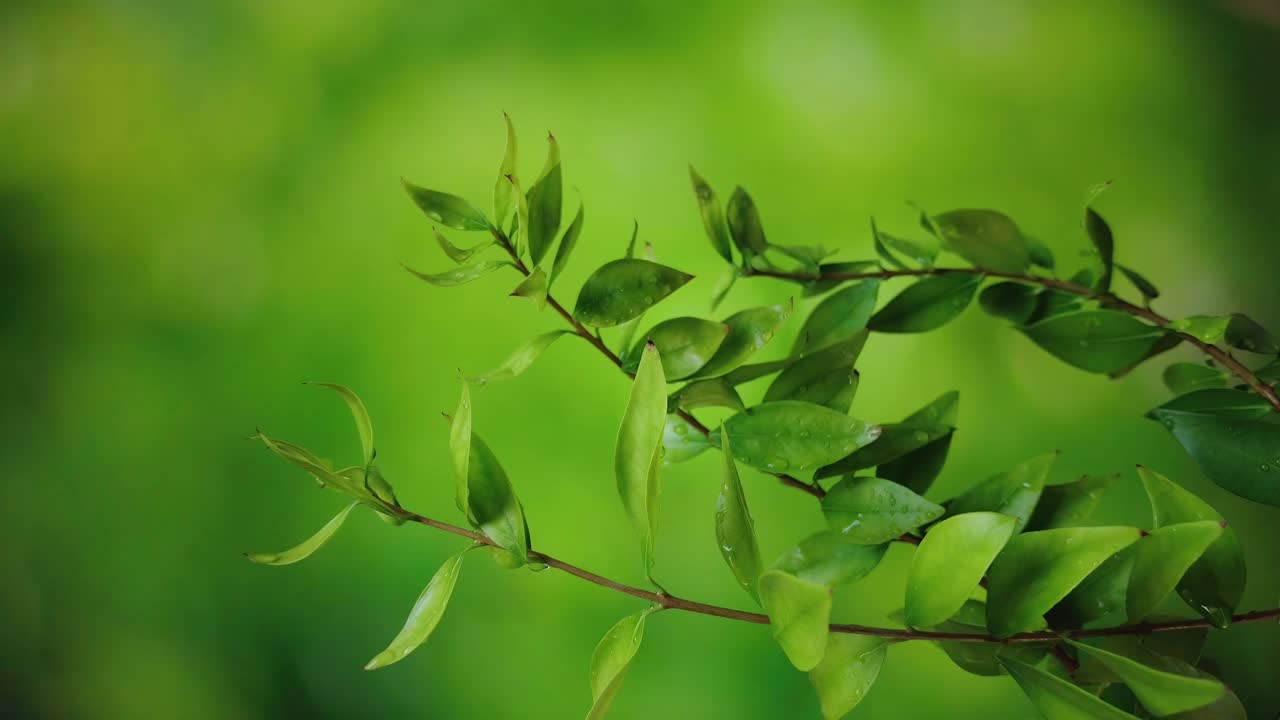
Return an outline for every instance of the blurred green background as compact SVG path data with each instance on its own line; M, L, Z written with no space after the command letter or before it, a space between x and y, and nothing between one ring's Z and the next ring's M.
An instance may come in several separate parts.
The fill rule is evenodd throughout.
M482 372L559 319L507 296L517 277L502 271L458 290L432 289L396 266L446 269L425 220L397 187L400 175L489 205L508 111L522 134L526 176L541 166L547 128L561 140L567 181L587 203L584 238L557 293L568 303L591 268L622 253L634 218L661 259L700 276L649 316L704 313L719 262L705 242L685 170L690 161L721 191L749 187L775 242L841 246L845 259L869 256L868 215L889 231L914 231L910 199L931 208L998 207L1052 247L1068 272L1083 263L1079 219L1085 187L1114 179L1099 205L1117 232L1117 260L1141 269L1166 291L1157 306L1168 315L1246 311L1273 328L1280 324L1275 203L1280 194L1280 29L1270 2L553 2L8 2L0 10L0 340L4 477L0 490L0 705L19 718L577 717L589 706L586 666L597 638L640 603L556 573L504 572L480 554L469 558L447 616L426 647L388 670L366 674L360 667L396 633L419 590L460 539L417 527L389 528L362 511L309 562L281 569L249 565L240 552L285 549L313 532L344 503L244 438L256 425L350 465L359 453L349 416L336 398L298 382L323 379L353 386L372 409L382 464L407 508L457 523L442 412L457 404L457 371ZM1204 496L1237 525L1251 561L1246 607L1272 607L1280 590L1277 513L1231 496L1206 481L1162 428L1140 416L1165 398L1156 363L1117 383L1069 369L974 309L939 333L875 337L867 347L855 415L892 421L950 388L962 391L960 426L948 468L931 495L940 500L1020 460L1061 447L1055 481L1088 471L1125 471L1102 514L1106 521L1150 523L1133 464L1154 466ZM640 583L636 547L613 488L612 445L628 385L584 343L563 340L521 379L476 390L475 421L516 482L540 548L625 582ZM792 670L765 628L676 612L655 617L613 717L816 717L807 677ZM1034 712L1009 679L967 677L930 645L896 646L857 718L1030 718ZM667 473L657 574L676 594L746 608L713 543L712 520L720 466L710 454ZM1280 629L1269 623L1215 635L1208 654L1257 718L1280 711ZM750 472L744 478L769 557L823 522L811 499ZM880 624L899 605L907 550L896 548L872 577L837 594L839 620ZM793 287L756 279L740 283L722 312L789 297Z

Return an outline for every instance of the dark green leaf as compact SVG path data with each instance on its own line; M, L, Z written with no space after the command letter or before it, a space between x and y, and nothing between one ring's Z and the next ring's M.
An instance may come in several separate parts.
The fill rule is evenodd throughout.
M742 187L736 187L728 202L726 212L730 235L745 259L764 253L768 246L756 206L747 192Z
M529 543L522 507L506 473L492 451L479 435L473 434L471 441L467 488L470 514L476 527L500 547L515 556L521 566L526 562Z
M740 585L758 602L757 582L762 571L762 565L753 522L730 449L730 441L727 431L721 428L721 444L725 465L723 482L716 506L715 521L716 536L721 553Z
M724 323L730 326L729 333L711 359L694 377L705 378L723 375L735 369L745 360L770 341L790 315L792 304L752 308L738 312L725 319Z
M1200 364L1188 363L1176 363L1166 367L1163 373L1163 379L1166 386L1176 395L1182 395L1193 391L1206 389L1223 388L1228 384L1228 375L1219 369Z
M733 260L728 229L717 197L713 190L705 180L690 166L690 177L698 204L704 227L713 248L728 263L732 264Z
M1118 473L1102 475L1086 475L1073 482L1058 485L1046 486L1027 526L1028 530L1039 530L1080 525L1084 523L1096 508L1103 496L1120 478Z
M933 224L937 229L946 248L959 255L978 267L1004 273L1021 273L1026 271L1030 264L1030 252L1026 242L1016 224L1007 216L996 211L977 209L963 209L952 211L933 217Z
M988 576L988 627L995 636L1002 638L1034 628L1042 622L1042 616L1108 558L1139 539L1141 532L1137 528L1117 527L1091 527L1087 528L1066 528L1024 533L1013 537L991 566Z
M1145 300L1149 301L1158 298L1160 294L1156 286L1145 277L1136 271L1123 265L1114 265L1134 286L1143 296Z
M1049 612L1048 617L1054 627L1081 627L1088 623L1105 618L1113 620L1118 624L1124 621L1126 596L1136 550L1136 546L1131 545L1107 559Z
M1046 720L1138 720L1135 716L1118 709L1087 691L1043 669L1001 653L998 659Z
M614 467L619 492L625 509L641 539L642 558L647 575L651 573L658 518L658 511L661 488L662 442L666 417L666 385L657 348L651 345L644 350L624 415L616 446Z
M1225 316L1192 316L1171 322L1167 327L1171 330L1188 335L1208 344L1225 343L1233 347L1265 354L1275 354L1280 351L1280 341L1262 326L1245 315L1237 313Z
M1174 590L1189 569L1223 534L1224 524L1213 519L1169 525L1155 529L1137 544L1132 572L1130 578L1126 604L1129 622L1141 622Z
M1030 286L1010 280L993 284L983 289L979 296L979 304L988 314L1005 319L1017 325L1025 324L1035 313L1039 301L1036 291Z
M559 338L565 335L575 334L568 330L558 330L542 334L528 341L522 345L498 367L482 375L469 378L469 382L479 385L511 379L518 376L527 370L547 348Z
M1162 329L1142 322L1122 312L1111 310L1090 310L1054 316L1024 328L1023 332L1039 346L1070 365L1093 373L1108 373L1118 370L1144 358L1165 333Z
M944 325L959 316L970 303L982 281L980 276L964 274L945 274L921 279L892 298L881 310L871 317L868 326L872 331L890 333L910 333L931 331Z
M402 178L402 185L411 198L428 217L444 226L466 231L486 231L490 229L490 225L481 212L464 199L453 195L417 186Z
M307 558L326 543L337 531L342 525L350 513L360 502L353 502L347 506L312 536L295 547L278 553L265 553L245 554L250 561L261 564L280 566L292 564Z
M914 553L906 586L905 614L908 625L918 628L926 628L942 623L959 611L979 584L991 563L1015 532L1016 519L1010 516L989 512L977 512L953 516L931 527Z
M784 400L797 400L825 406L842 413L847 413L857 389L859 376L854 365L867 339L867 331L862 331L845 341L801 358L785 368L769 387L764 397L764 402Z
M446 609L456 583L462 561L467 550L463 550L446 561L433 577L415 603L403 627L387 648L377 655L365 666L365 670L375 670L399 661L427 640L438 624Z
M1259 420L1232 419L1209 414L1172 410L1161 406L1149 412L1146 416L1163 424L1173 435L1207 476L1220 486L1242 497L1274 506L1280 506L1280 432L1275 424Z
M1056 263L1051 249L1044 243L1034 238L1026 237L1031 263L1036 266L1050 270L1054 270Z
M820 275L826 277L833 275L856 273L873 273L880 270L880 266L874 261L853 261L822 264L818 269ZM800 281L804 284L801 296L808 297L821 295L835 289L849 280L843 279L816 279Z
M949 503L948 514L953 515L981 511L991 511L1013 516L1018 519L1016 527L1019 533L1025 528L1042 494L1046 480L1058 456L1057 451L1037 457L1015 466L1012 470L992 477L961 495Z
M433 233L441 248L450 259L461 264L469 262L474 255L496 244L496 240L492 238L468 248L460 248L452 243L437 229L433 227Z
M563 235L557 248L548 282L549 288L566 267L570 257L575 248L581 233L584 221L584 206L580 204L578 211L570 225Z
M792 352L793 355L806 354L845 341L863 331L875 308L879 285L879 280L869 280L847 286L829 296L816 306L804 323Z
M837 720L844 717L860 703L877 678L887 654L887 643L884 639L843 633L830 633L822 662L809 672L809 678L818 696L824 720Z
M528 216L527 235L529 243L530 258L533 265L538 266L551 247L560 227L562 211L562 173L558 143L554 137L548 135L549 147L547 161L542 174L529 191L528 196Z
M712 447L707 437L678 415L670 414L667 419L663 435L663 451L662 460L664 465L670 465L690 460Z
M771 472L800 472L824 465L874 440L880 432L879 427L850 417L828 408L800 401L778 401L765 403L748 409L728 419L725 425L734 439L734 454L737 459L751 466Z
M659 608L654 607L625 617L613 626L595 648L590 664L590 684L594 701L586 720L599 720L607 715L642 641L647 617Z
M664 373L667 378L674 380L686 377L701 369L715 353L729 333L728 324L692 317L678 317L661 322L647 333L647 339L656 345L661 355ZM630 355L637 356L643 348L638 346Z
M1070 644L1082 653L1089 655L1119 677L1134 693L1145 708L1156 715L1163 717L1200 708L1215 702L1223 696L1225 691L1221 683L1210 679L1190 676L1152 667L1125 656L1095 646L1068 640Z
M687 384L673 395L668 408L678 407L690 410L702 407L727 407L739 411L744 410L745 406L734 388L723 376L704 380L697 380Z
M473 281L499 268L512 265L509 261L495 260L490 260L462 266L439 274L425 274L404 265L405 269L420 279L433 285L441 287L451 287L465 284Z
M821 531L805 539L778 558L772 567L795 576L801 580L831 588L854 582L864 577L877 567L888 548L888 544L866 545L855 542L845 535L830 531Z
M1273 409L1262 397L1249 391L1219 388L1198 390L1177 397L1161 406L1159 410L1172 413L1190 413L1210 415L1226 419L1254 420L1267 417Z
M758 588L761 602L770 619L774 637L797 670L807 671L817 668L825 653L832 601L830 591L824 586L802 580L780 570L767 570L760 576Z
M669 267L645 260L627 258L611 261L595 271L587 280L580 292L574 312L575 319L591 327L612 327L637 317L651 307L691 280L692 276Z
M955 429L947 425L909 422L884 424L880 435L875 441L830 465L820 468L815 475L815 479L838 476L886 464L950 435Z
M1101 216L1091 208L1086 207L1084 224L1085 229L1097 253L1102 266L1102 273L1094 289L1102 294L1110 291L1113 271L1114 243L1113 235L1109 226Z
M879 465L875 475L900 483L918 494L924 494L941 472L948 454L953 432L903 456ZM958 392L952 391L943 394L926 406L904 419L903 424L939 424L956 427L958 412Z
M855 542L872 545L888 542L931 522L942 516L943 508L890 481L868 477L849 477L836 484L822 500L822 509L829 527Z

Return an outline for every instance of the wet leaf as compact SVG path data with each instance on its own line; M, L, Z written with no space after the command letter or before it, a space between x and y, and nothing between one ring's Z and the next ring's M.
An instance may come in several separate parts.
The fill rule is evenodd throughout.
M1020 532L1026 527L1041 496L1048 476L1058 456L1056 451L1029 460L1016 466L1008 472L994 476L959 496L948 505L948 514L953 515L981 511L991 511L1013 516L1017 519L1016 531Z
M704 227L713 248L726 262L732 265L733 258L730 246L731 242L728 229L718 200L714 191L691 165L689 168L692 185L698 204Z
M457 196L417 186L402 178L402 185L416 205L431 219L445 226L464 231L486 231L490 229L490 225L481 212L465 200Z
M988 314L1007 320L1016 325L1021 325L1027 322L1035 313L1039 300L1036 290L1026 284L1010 281L1006 281L993 284L983 289L979 296L979 304Z
M866 341L867 334L865 330L845 341L800 358L785 368L769 387L764 397L764 402L784 400L797 400L825 406L841 413L847 413L857 390L859 377L854 365Z
M467 550L463 550L446 561L433 577L413 606L403 628L386 649L377 655L365 666L365 670L375 670L399 661L426 641L439 623L446 609L456 583L462 561Z
M817 666L825 654L832 601L830 592L826 587L805 581L779 570L767 570L760 576L758 588L761 601L770 619L774 637L797 670L808 672Z
M1150 666L1126 656L1084 643L1068 640L1070 644L1080 652L1088 655L1119 677L1130 689L1147 710L1161 717L1194 710L1213 703L1221 699L1225 692L1221 683L1207 678L1194 677Z
M442 273L434 274L423 273L405 266L406 270L420 279L430 284L440 287L452 287L469 283L497 269L512 265L509 261L497 260L490 260L462 266Z
M1046 720L1138 720L1135 716L1111 705L1089 692L1043 669L1001 653L997 658Z
M1188 335L1208 344L1225 343L1233 347L1258 353L1273 354L1280 352L1280 341L1263 327L1243 314L1237 313L1225 316L1193 316L1173 321L1167 326L1171 330Z
M1175 589L1191 566L1200 559L1207 549L1222 536L1225 524L1212 520L1171 524L1156 529L1137 543L1132 573L1130 577L1126 603L1129 622L1136 623L1142 621Z
M1004 638L1037 627L1047 612L1108 558L1139 539L1141 532L1137 528L1117 527L1090 527L1086 528L1065 528L1023 533L1013 537L991 566L988 575L988 627L996 637Z
M1094 288L1097 292L1104 293L1110 292L1113 272L1114 243L1113 234L1107 222L1093 209L1087 207L1085 213L1084 227L1102 265L1102 273Z
M1208 389L1225 388L1229 381L1227 374L1218 369L1201 364L1187 363L1175 363L1165 368L1162 376L1166 387L1177 396L1198 390Z
M469 378L469 382L479 386L489 383L512 379L522 374L531 367L538 357L558 339L563 336L575 334L568 330L556 330L537 336L520 346L498 367L482 375Z
M599 643L593 653L590 668L590 684L594 701L586 720L599 720L607 715L642 641L647 617L656 611L655 607L625 617L613 626Z
M751 466L771 472L800 472L821 466L874 440L879 434L879 427L850 417L825 407L797 401L778 401L765 403L748 409L728 419L725 426L734 439L733 453L738 460Z
M725 466L723 480L716 507L715 520L716 536L721 553L739 583L753 599L759 600L757 585L762 569L762 565L753 522L730 449L730 441L727 432L721 428L721 444Z
M959 255L977 267L1007 273L1024 273L1030 265L1030 252L1026 242L1017 226L1008 216L993 210L973 209L964 209L947 212L933 217L932 221L940 235L946 249Z
M880 436L875 441L830 465L820 468L815 475L816 479L838 476L889 463L950 435L955 429L947 425L911 422L883 424Z
M573 220L563 235L557 248L548 282L549 288L565 268L576 246L581 233L584 221L584 206L580 204L579 208Z
M655 344L660 352L664 374L667 378L675 380L687 377L703 367L715 353L729 333L728 324L693 317L678 317L661 322L647 333L647 340ZM631 354L638 357L643 348L638 346Z
M1170 409L1166 406L1153 409L1146 415L1164 425L1183 447L1209 479L1236 495L1265 504L1280 506L1280 434L1275 424L1259 420L1232 419L1214 415Z
M1023 328L1023 332L1038 345L1064 362L1083 370L1096 373L1110 373L1126 367L1146 357L1148 353L1165 334L1162 329L1142 322L1122 312L1110 310L1090 310L1054 316Z
M931 527L915 551L907 581L905 607L906 622L912 627L925 628L942 623L959 611L977 587L992 562L1014 533L1017 520L1011 516L988 512L976 512L952 516Z
M574 312L574 318L590 327L613 327L635 318L688 282L692 276L669 267L645 260L627 258L609 262L594 272L587 280L580 292Z
M953 432L893 460L884 463L877 467L876 475L882 478L895 481L918 494L924 494L940 474L947 457ZM953 428L957 425L958 407L958 392L952 391L943 394L927 405L903 420L903 424L942 424Z
M455 245L447 239L445 235L433 226L433 233L440 247L450 259L457 263L462 264L468 263L474 255L496 244L496 240L492 238L468 248L462 248Z
M548 135L549 149L545 167L540 178L534 184L528 194L528 215L527 232L530 256L533 265L538 266L551 247L560 228L563 201L562 196L562 173L558 143L554 137Z
M730 328L728 334L708 363L694 375L697 379L723 375L733 370L771 340L790 315L792 304L752 308L736 313L723 320Z
M980 276L956 273L923 278L907 288L894 297L869 320L868 326L872 331L890 333L907 333L926 332L939 328L957 317L967 308L982 281Z
M863 331L874 310L880 284L878 280L867 280L847 286L830 295L816 306L804 323L792 352L792 355L807 354L850 339Z
M809 672L810 681L818 696L824 720L838 720L853 710L863 699L877 678L886 657L888 644L884 639L843 633L830 633L822 662Z
M860 544L837 532L821 531L808 537L786 552L775 561L772 568L783 571L803 581L832 588L851 583L861 579L871 573L879 564L887 550L889 544L871 545Z
M256 563L268 565L282 566L292 564L307 558L326 543L337 532L353 509L358 506L360 502L353 502L347 506L312 536L295 547L278 553L263 553L245 554L249 560Z
M455 479L455 504L473 527L477 524L471 509L469 497L469 485L472 436L472 406L469 387L469 383L464 382L458 408L450 420L450 447Z
M1038 530L1082 525L1097 507L1105 493L1118 482L1120 477L1118 473L1102 475L1086 475L1073 482L1058 485L1046 486L1027 526L1031 530Z
M616 445L614 466L618 489L624 507L641 540L642 558L647 575L652 571L661 487L662 442L666 417L666 385L658 350L651 345L645 348L633 384Z
M739 411L744 410L745 406L734 388L723 376L704 380L697 380L687 384L673 395L668 408L679 407L688 410L704 407L727 407Z
M848 477L836 484L822 500L822 511L830 528L855 542L872 545L888 542L931 522L943 515L944 509L892 481L868 477Z
M731 238L742 254L745 260L764 253L768 246L756 206L748 193L742 187L736 187L729 199L726 210L727 220Z

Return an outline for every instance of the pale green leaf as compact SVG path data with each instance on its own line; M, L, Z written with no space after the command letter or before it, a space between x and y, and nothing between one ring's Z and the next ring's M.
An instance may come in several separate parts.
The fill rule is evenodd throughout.
M855 542L872 545L890 541L931 522L942 516L944 509L894 482L872 477L848 477L836 484L822 499L822 510L829 527Z
M1225 524L1213 519L1167 525L1157 528L1137 543L1133 567L1129 582L1126 604L1128 618L1133 624L1142 621L1178 586L1186 573L1223 534Z
M748 409L728 419L724 424L734 439L734 456L748 465L771 472L800 472L822 466L871 442L879 435L879 426L869 424L828 408L804 402L790 400L765 403Z
M442 273L434 274L423 273L404 265L406 270L420 279L430 284L441 287L450 287L462 285L473 281L500 268L513 265L508 261L502 260L490 260L462 266Z
M666 418L666 384L657 347L650 345L644 349L624 415L616 445L614 466L618 489L625 510L641 540L642 560L647 573L651 572L657 527L663 435Z
M573 220L563 235L557 248L548 282L549 288L565 268L578 242L584 222L584 206L580 204L578 211Z
M737 469L730 450L730 442L727 430L721 428L721 440L724 462L724 477L716 506L715 519L716 536L721 553L740 585L758 602L757 582L762 570L762 565L753 522L743 490Z
M490 231L490 225L481 212L464 199L453 195L417 186L402 178L402 185L416 205L431 219L445 226L466 231Z
M945 248L961 256L979 268L1008 273L1024 273L1030 265L1030 250L1018 227L1008 216L993 210L977 209L962 209L943 213L932 218L933 225L939 233Z
M292 564L307 558L326 543L337 531L342 525L350 513L360 502L353 502L347 506L312 536L295 547L278 553L263 553L245 554L250 561L261 564L280 566Z
M838 532L821 531L806 538L786 552L775 561L771 568L786 572L804 581L832 588L857 581L871 573L879 564L887 550L889 544L871 545L861 544Z
M1118 676L1130 689L1147 710L1161 717L1198 709L1218 701L1226 693L1222 684L1214 680L1171 672L1141 663L1134 659L1095 646L1068 640L1070 644L1082 653L1087 654Z
M537 336L523 344L514 352L498 367L484 374L470 378L469 382L479 385L515 378L528 370L541 354L561 336L575 334L569 330L556 330Z
M1001 653L998 659L1046 720L1138 720L1135 716L1111 705L1089 692L1043 669Z
M511 296L528 298L534 302L540 310L547 304L548 291L547 278L545 272L539 267L535 267L532 272L521 281L511 293Z
M728 227L718 200L714 191L706 181L698 174L691 164L689 168L691 181L698 204L704 227L713 248L728 263L733 263Z
M518 139L510 116L504 112L503 116L506 128L506 146L503 158L499 169L494 191L495 213L495 222L501 224L505 219L510 211L511 205L512 183L506 178L515 174L518 157Z
M1015 531L1017 521L1013 517L991 512L976 512L953 516L931 527L915 551L907 580L905 600L905 614L907 622L912 627L925 628L942 623L959 611L979 584L991 563Z
M661 356L665 377L676 380L691 375L706 365L729 334L729 325L694 317L677 317L662 322L650 329L646 340L655 344ZM638 356L643 346L633 349L631 357Z
M474 255L496 244L496 239L492 238L467 248L459 247L448 240L446 236L433 226L433 233L440 247L450 259L457 263L462 264L468 263ZM505 179L501 182L509 185Z
M792 303L781 305L752 308L736 313L723 320L731 329L711 359L695 374L694 378L706 378L724 375L738 368L745 360L770 341L788 318L792 310Z
M624 258L606 263L589 277L580 292L573 315L580 322L593 327L612 327L633 319L687 283L693 276L667 266L641 259Z
M352 415L361 441L364 463L367 464L372 462L375 454L374 439L370 416L362 401L353 391L343 385L320 382L311 382L306 384L330 389L337 393L347 405Z
M455 586L463 558L467 550L463 550L446 561L433 577L415 603L403 627L387 648L377 655L365 666L365 670L375 670L399 661L425 642L437 626L445 611Z
M760 576L758 584L760 599L770 619L774 637L794 666L801 671L813 670L819 664L825 654L832 601L830 591L824 586L802 580L781 570L767 570Z
M586 720L600 720L608 713L643 639L646 618L659 608L655 607L627 616L614 625L599 642L592 655L589 678L593 702Z
M843 633L830 633L824 657L820 663L809 672L810 681L818 695L824 720L837 720L844 717L861 702L877 678L887 654L887 643L884 639Z
M864 329L844 341L800 358L788 365L770 385L764 397L764 403L782 400L797 400L825 406L842 413L847 413L857 390L859 375L854 366L869 334Z
M952 515L980 511L991 511L1013 516L1017 519L1016 531L1020 532L1027 525L1042 494L1048 476L1058 456L1056 451L1032 459L1018 465L1009 471L992 477L953 500L948 506L948 513Z
M562 210L562 172L558 142L550 134L548 138L549 146L546 164L541 175L528 192L528 216L527 233L531 263L536 266L540 264L551 246L560 227Z

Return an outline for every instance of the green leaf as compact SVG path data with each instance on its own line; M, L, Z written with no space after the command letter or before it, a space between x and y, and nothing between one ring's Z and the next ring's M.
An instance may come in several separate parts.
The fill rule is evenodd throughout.
M734 285L739 275L739 272L736 266L730 265L725 268L717 280L712 292L712 297L709 309L713 312L718 308Z
M503 158L499 169L494 192L495 214L495 222L500 224L504 221L511 209L511 196L513 188L507 177L515 175L518 156L518 139L510 117L505 111L503 115L506 128L506 146Z
M1118 527L1087 527L1054 529L1020 534L1011 539L990 567L988 593L988 627L996 637L1003 638L1034 628L1042 622L1042 616L1108 558L1139 539L1141 531L1136 528Z
M1171 672L1146 665L1128 657L1097 647L1074 641L1066 641L1081 652L1090 656L1116 675L1128 686L1146 709L1156 715L1163 717L1200 708L1217 701L1226 693L1222 684L1213 680Z
M1118 473L1102 475L1086 475L1073 482L1045 487L1038 503L1027 526L1031 530L1039 530L1080 525L1084 523L1096 508L1105 493L1118 482L1120 477Z
M892 481L869 477L848 477L833 486L822 500L822 510L830 528L855 542L871 545L887 542L929 523L943 515L944 509Z
M868 575L877 567L887 551L888 544L866 545L855 542L848 537L837 532L821 531L806 538L786 552L775 561L772 568L783 571L803 581L832 588L854 582Z
M713 190L705 180L698 174L691 164L689 169L692 185L698 204L704 227L713 248L728 263L732 265L733 261L729 233L719 202Z
M1129 622L1136 623L1142 621L1173 591L1193 564L1199 560L1208 548L1222 536L1225 524L1212 520L1169 525L1155 529L1138 543L1128 589L1126 604Z
M1197 315L1173 321L1168 325L1169 329L1195 338L1207 344L1225 343L1231 346L1250 351L1267 354L1275 354L1280 351L1280 342L1263 327L1243 314L1237 313L1225 316L1211 316Z
M865 343L868 333L864 330L845 341L801 358L785 368L769 387L764 397L764 402L787 400L803 401L827 407L841 413L847 413L857 390L859 377L854 365Z
M1081 627L1088 623L1104 618L1113 619L1118 623L1123 622L1127 592L1137 546L1132 544L1106 560L1092 572L1048 613L1052 627Z
M886 657L888 644L884 639L843 633L830 633L824 657L820 663L809 672L810 681L818 696L824 720L838 720L853 710L862 700L877 678Z
M759 602L757 583L762 570L760 555L752 518L749 511L737 469L730 452L730 443L727 431L721 428L721 441L725 466L724 477L716 506L715 521L716 535L721 554L744 590Z
M729 333L728 324L692 317L678 317L661 322L647 333L648 341L656 345L660 353L665 376L673 380L687 377L703 367L715 353ZM642 347L638 347L631 353L634 357L641 352Z
M671 465L689 460L699 455L712 447L708 438L677 414L669 414L667 419L663 435L663 451L662 460L664 465Z
M1039 300L1036 290L1032 287L1015 281L1004 281L989 286L983 289L979 296L979 305L990 315L1008 320L1016 325L1021 325L1027 322L1035 313Z
M658 607L653 607L624 618L614 625L602 639L593 653L590 668L590 684L594 701L586 720L599 720L607 715L642 641L647 617L657 611Z
M735 387L742 384L774 374L790 366L796 360L793 358L785 358L778 360L742 365L723 376L726 382Z
M666 417L666 385L658 350L652 344L644 349L624 415L616 446L614 468L619 492L624 507L641 540L642 558L647 575L652 572L661 486L662 442Z
M517 210L512 222L512 231L510 236L515 254L519 257L524 257L528 246L528 230L530 223L529 215L530 211L528 196L524 191L518 176L512 174L507 177L513 187L513 191L517 199Z
M911 627L926 628L942 623L959 611L977 587L995 558L1015 532L1016 521L1013 517L990 512L977 512L954 516L940 522L930 528L914 553L906 587L905 612L907 622Z
M871 317L868 326L873 332L904 333L926 332L939 328L959 316L970 303L982 281L980 276L964 274L945 274L921 279L892 298L881 310Z
M1175 715L1169 716L1167 720L1248 720L1247 712L1240 700L1232 690L1224 685L1224 694L1218 701L1199 709ZM1197 675L1204 678L1215 679L1211 675L1197 669Z
M815 479L838 476L886 464L948 436L955 430L948 425L908 422L886 424L882 425L881 434L875 441L830 465L820 468L815 475Z
M342 525L350 513L360 502L353 502L341 511L312 536L295 547L278 553L264 553L246 554L247 559L255 563L269 565L282 566L292 564L304 560L325 544L337 531Z
M361 442L363 454L363 460L366 465L372 462L375 454L373 433L370 416L362 401L353 391L343 385L320 382L310 382L305 384L330 389L337 393L347 405L353 417Z
M541 176L528 192L528 222L527 226L530 256L533 265L538 266L549 250L560 228L563 201L562 196L562 173L558 143L554 136L548 135L549 148L546 165Z
M1114 241L1112 232L1109 226L1101 216L1091 208L1087 207L1085 213L1084 227L1097 253L1102 266L1102 273L1094 288L1097 292L1104 293L1110 292L1114 259Z
M529 542L523 509L505 471L501 466L496 456L479 435L473 434L470 446L467 489L470 513L474 526L502 548L514 555L521 566L526 562Z
M1046 720L1138 720L1135 716L1118 709L1089 692L1049 672L1002 653L998 659Z
M678 407L690 410L702 407L726 407L739 411L744 410L745 406L734 387L723 377L697 380L687 384L673 395L668 408Z
M745 260L765 252L768 246L757 208L749 194L742 187L736 187L729 199L726 212L730 235L735 244L741 252Z
M575 319L591 327L612 327L633 319L687 283L693 276L663 265L645 260L626 258L606 263L589 277L580 292L574 312Z
M1147 413L1147 417L1163 424L1188 453L1208 478L1229 491L1244 498L1280 507L1280 435L1275 424L1259 420L1232 419L1209 414L1179 411L1160 406Z
M1195 363L1175 363L1165 368L1162 378L1165 384L1174 395L1180 395L1203 389L1223 388L1229 383L1227 374L1218 369Z
M469 378L469 382L479 386L494 382L512 379L522 374L531 367L538 357L558 339L563 336L575 334L569 330L556 330L535 337L519 347L498 367L484 374Z
M431 219L445 226L466 231L490 231L490 225L481 212L465 200L457 196L417 186L402 178L402 185L416 205Z
M475 254L495 245L496 240L492 238L468 248L460 248L449 241L443 233L433 227L433 233L440 247L451 260L461 264L469 262Z
M322 487L330 486L362 501L368 501L373 498L365 487L333 471L332 466L304 448L292 443L270 437L258 430L253 437L262 441L272 453L309 473Z
M1134 286L1144 298L1148 302L1159 297L1160 293L1154 284L1144 276L1135 270L1122 265L1114 265Z
M1030 265L1030 252L1026 242L1017 226L1008 216L993 210L971 209L962 209L941 214L931 218L946 248L966 259L977 267L1005 273L1024 273Z
M469 486L472 433L472 407L469 387L469 383L464 382L458 408L450 421L450 449L455 478L455 504L473 527L477 524L471 509L469 497Z
M563 235L557 248L548 282L548 289L566 267L570 257L576 246L581 233L584 221L584 206L580 204L578 211L573 220Z
M871 227L874 242L877 253L887 264L904 269L908 267L892 251L896 251L903 254L913 261L918 267L925 268L931 267L938 253L936 245L918 242L914 240L899 237L879 231L873 217Z
M463 550L447 560L436 573L415 603L403 627L387 648L378 654L365 666L365 670L375 670L399 661L425 642L437 626L446 609L456 583L463 558L467 550Z
M832 601L830 591L824 586L805 581L780 570L768 570L761 575L758 584L760 599L772 625L774 637L796 669L807 672L817 667L825 654Z
M1142 322L1122 312L1111 310L1091 310L1053 316L1023 328L1023 332L1035 343L1064 362L1083 370L1096 373L1109 373L1126 367L1144 358L1165 333L1162 329Z
M696 378L716 377L730 372L771 340L790 315L793 306L790 302L785 305L780 305L751 308L731 315L723 321L730 327L729 333L716 352L704 367L695 374Z
M864 260L857 261L829 263L820 265L818 269L818 275L824 277L852 273L874 273L881 270L879 264L874 261ZM802 297L812 297L822 295L835 289L849 280L845 279L813 279L811 280L798 280L803 284Z
M1058 456L1056 451L1029 460L1016 466L1008 472L996 475L964 493L949 503L948 514L953 515L981 511L997 512L1017 518L1016 532L1020 532L1026 527L1043 492L1046 480Z
M1189 413L1209 415L1226 419L1256 420L1264 418L1271 414L1272 408L1262 397L1249 391L1219 388L1198 390L1177 397L1158 408L1166 413Z
M809 353L848 340L864 330L874 310L880 284L878 280L868 280L847 286L829 296L816 306L805 322L796 341L792 354Z
M1024 236L1027 243L1031 262L1033 265L1047 269L1051 271L1055 269L1055 260L1051 249L1044 243L1034 238Z
M947 457L953 433L945 436L877 467L876 475L882 478L895 481L918 494L924 494L940 474ZM954 428L957 422L958 408L958 391L949 391L903 420L904 424L941 424Z
M512 265L509 261L501 260L490 260L462 266L439 274L431 274L423 273L404 265L406 270L420 279L430 284L440 287L452 287L469 283L497 269Z
M1178 584L1177 591L1187 604L1219 627L1225 627L1242 597L1246 579L1246 570L1243 552L1234 529L1227 526L1220 538L1213 543L1186 573ZM1159 528L1176 524L1210 520L1221 523L1224 517L1202 500L1162 475L1140 466L1138 473L1152 505L1155 527Z
M539 310L544 308L547 302L548 292L547 278L545 272L539 267L535 267L531 273L523 279L511 293L511 296L528 298L534 301Z
M728 419L724 424L735 440L733 453L737 459L751 466L771 472L800 472L824 465L874 440L879 434L880 428L831 409L801 401L778 401L764 403L741 412Z

